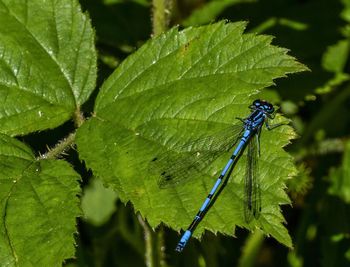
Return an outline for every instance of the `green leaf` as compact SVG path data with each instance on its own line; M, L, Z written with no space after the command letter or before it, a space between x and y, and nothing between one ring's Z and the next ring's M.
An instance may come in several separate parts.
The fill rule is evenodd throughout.
M49 160L36 161L30 149L22 143L6 135L0 134L0 188L1 210L0 239L0 261L2 266L61 266L64 259L73 257L75 252L73 235L76 230L76 217L80 215L77 196L80 192L79 177L65 161Z
M350 22L350 1L348 0L341 0L341 1L344 6L344 8L342 12L341 11L341 16L345 21Z
M243 34L245 23L220 23L207 26L187 29L179 32L176 28L148 42L134 54L127 58L103 85L96 101L95 116L78 130L77 139L78 149L82 158L98 177L118 191L119 197L124 201L131 201L154 228L162 221L175 229L185 228L192 220L216 179L214 174L221 170L229 157L229 152L223 155L206 169L201 177L194 177L190 182L165 189L160 189L157 184L157 179L149 168L149 164L156 155L166 152L174 156L174 146L212 134L237 123L236 117L248 116L251 99L262 89L273 84L273 79L307 69L293 58L287 55L288 50L270 45L272 37ZM290 156L282 149L294 135L294 131L288 126L282 126L273 131L263 131L261 143L261 181L263 210L259 220L247 225L243 218L243 175L246 161L244 157L239 161L228 184L195 233L197 237L206 229L232 235L236 225L253 229L259 227L282 243L291 246L291 241L287 231L282 224L284 220L280 212L279 204L288 204L289 200L284 190L286 180L296 173ZM277 116L276 122L282 120L281 116Z
M95 178L91 182L91 184L84 190L84 194L82 198L82 207L86 220L92 223L97 226L101 225L107 221L111 215L116 209L115 202L117 198L117 194L111 189L105 188L100 180Z
M96 53L94 47L94 34L88 17L82 13L77 1L46 1L42 0L32 1L21 1L5 0L0 2L0 97L1 101L0 116L0 132L12 135L24 134L39 130L56 127L69 119L81 104L85 102L95 87L96 73Z
M331 195L334 195L339 197L349 204L350 202L350 142L347 142L344 153L342 165L341 167L332 170L329 177L331 184L328 191Z
M322 60L322 65L324 69L330 72L334 72L334 76L321 87L315 89L316 93L321 94L329 93L331 91L335 88L339 86L350 79L350 75L344 71L344 69L348 60L349 52L349 42L346 38L333 45L329 46L327 50L324 54Z
M343 84L350 79L350 75L349 74L340 72L341 73L335 73L333 77L329 80L325 82L325 84L320 87L316 88L315 91L318 94L324 94L328 93L332 91L336 88Z
M342 40L335 44L336 45L329 46L326 52L323 56L322 63L324 69L328 71L337 73L342 72L343 72L349 55L349 41L347 40Z
M212 0L205 4L199 8L193 11L189 17L185 19L182 23L185 27L192 26L196 26L206 24L211 22L215 20L217 16L227 8L233 5L238 4L244 3L255 2L255 0Z

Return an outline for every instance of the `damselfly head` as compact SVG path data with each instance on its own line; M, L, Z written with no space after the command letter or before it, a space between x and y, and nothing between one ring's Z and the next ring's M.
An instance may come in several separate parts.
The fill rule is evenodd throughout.
M260 110L265 112L271 114L275 111L273 105L268 102L264 100L263 100L258 99L254 101L251 107L254 109Z

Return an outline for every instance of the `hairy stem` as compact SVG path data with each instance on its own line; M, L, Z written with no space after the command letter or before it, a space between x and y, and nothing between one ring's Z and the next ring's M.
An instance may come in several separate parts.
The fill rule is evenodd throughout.
M56 158L70 148L71 146L74 142L76 133L75 132L70 134L66 137L58 142L53 148L49 148L47 153L40 155L38 159L51 159ZM85 118L79 108L78 107L74 114L73 118L75 126L78 128L84 123L85 119Z
M56 158L67 150L74 142L76 133L75 132L68 135L68 136L58 142L55 147L52 148L48 150L48 152L44 154L39 156L39 160L42 159L52 159Z
M172 0L153 0L153 12L152 10L153 16L152 15L153 25L153 36L156 36L167 30L168 26L169 26L170 16L171 14Z

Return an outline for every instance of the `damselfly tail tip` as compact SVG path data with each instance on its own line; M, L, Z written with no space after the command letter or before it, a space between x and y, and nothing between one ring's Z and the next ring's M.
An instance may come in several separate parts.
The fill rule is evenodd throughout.
M181 239L178 243L175 250L178 252L181 252L183 250L192 234L193 233L189 230L186 230Z
M184 247L184 244L180 242L181 243L178 243L175 249L176 252L182 252Z

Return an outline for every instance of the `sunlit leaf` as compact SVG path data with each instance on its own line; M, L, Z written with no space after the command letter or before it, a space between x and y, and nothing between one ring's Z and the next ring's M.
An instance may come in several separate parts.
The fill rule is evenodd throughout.
M230 155L226 153L203 171L201 176L191 178L189 182L165 189L160 189L149 165L156 155L166 152L174 156L174 149L182 143L213 134L237 122L236 117L244 117L248 115L252 97L265 87L273 85L273 79L307 69L292 57L287 55L288 50L270 45L272 37L243 34L245 23L230 23L226 24L222 22L208 26L187 29L180 32L175 28L148 42L120 65L102 87L95 106L95 116L78 130L77 139L78 149L82 158L98 177L117 191L122 200L132 202L136 210L141 212L153 227L163 222L176 229L185 228L190 223L216 179L215 175L223 166ZM262 213L259 220L247 225L243 218L243 178L245 157L240 160L228 184L207 216L200 225L195 235L199 236L205 229L232 235L236 225L252 229L259 227L285 245L291 246L291 241L286 228L281 224L284 220L278 204L288 204L289 200L285 192L285 181L296 173L291 157L282 149L294 135L293 130L288 126L282 126L273 131L262 131L260 166L262 195ZM277 116L276 121L282 121L281 116Z
M96 53L94 47L94 35L88 17L82 13L77 1L23 1L5 0L0 2L0 132L12 135L24 134L39 130L56 127L71 117L81 104L85 102L95 87L96 73Z
M79 177L65 161L49 160L37 161L28 147L20 142L5 135L0 134L0 195L1 203L0 246L0 261L2 266L62 266L62 262L67 258L73 257L75 252L73 235L76 231L76 217L80 215L77 196L80 192Z

